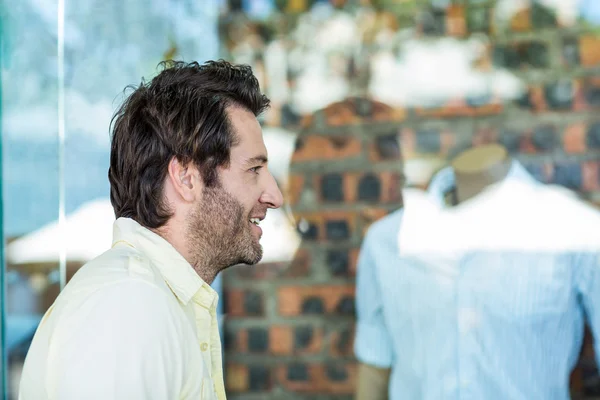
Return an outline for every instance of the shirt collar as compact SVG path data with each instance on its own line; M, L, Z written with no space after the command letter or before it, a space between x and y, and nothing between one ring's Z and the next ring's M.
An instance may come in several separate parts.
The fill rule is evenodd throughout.
M444 168L434 175L427 190L429 195L434 201L443 203L446 194L451 190L455 188L455 174L452 167L449 166ZM518 181L526 183L534 184L538 182L525 168L519 161L513 159L508 173L503 182L512 181Z
M165 281L179 300L185 305L192 299L207 308L217 307L218 293L200 278L193 268L181 254L166 240L157 234L141 225L133 219L120 217L113 224L113 246L119 242L123 242L133 247L149 258L159 271Z

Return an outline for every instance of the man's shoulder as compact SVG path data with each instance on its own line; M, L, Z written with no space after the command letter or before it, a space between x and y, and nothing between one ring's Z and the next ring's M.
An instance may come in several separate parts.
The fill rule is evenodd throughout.
M73 277L69 285L78 286L101 286L108 285L120 282L129 282L141 281L161 287L163 286L164 281L148 257L133 248L127 247L119 247L111 249L83 265Z
M121 299L125 306L132 297L146 297L153 302L161 301L174 305L178 304L176 298L172 293L159 272L155 268L149 258L132 248L115 248L108 251L87 263L79 269L60 294L56 303L81 304L87 302L102 302L106 299Z
M397 239L398 234L404 211L402 207L401 209L396 210L374 222L368 229L365 238L365 242L372 245L382 243L395 243Z

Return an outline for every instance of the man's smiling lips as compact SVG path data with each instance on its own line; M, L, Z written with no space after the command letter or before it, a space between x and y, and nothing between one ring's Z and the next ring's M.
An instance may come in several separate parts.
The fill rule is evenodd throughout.
M262 229L259 225L262 220L264 220L265 216L264 213L263 215L251 217L249 220L250 224L252 225L252 229L257 232L258 236L262 236Z

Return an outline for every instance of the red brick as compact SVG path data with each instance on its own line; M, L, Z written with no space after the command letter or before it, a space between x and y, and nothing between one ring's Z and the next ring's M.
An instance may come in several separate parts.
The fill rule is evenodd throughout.
M313 126L314 122L314 115L310 114L311 115L307 115L301 116L300 123L300 127L304 129L308 129Z
M323 110L326 118L327 124L333 126L352 125L356 124L361 121L361 118L354 112L353 108L348 100L332 104Z
M573 89L574 93L573 102L573 106L572 108L574 112L584 111L589 108L587 102L585 98L585 94L583 88L584 84L582 79L573 79Z
M594 66L600 63L600 37L593 35L586 36L581 36L579 39L579 53L582 66Z
M305 248L299 248L294 255L293 259L283 271L282 277L287 278L291 278L304 277L309 275L311 262L311 255L309 250Z
M395 107L391 112L389 116L391 121L397 122L405 120L407 116L407 110L403 108L397 107ZM378 116L380 115L374 115L374 120L378 122L382 122L384 120Z
M248 334L247 330L244 329L237 332L235 344L235 348L239 350L240 353L247 353L248 351Z
M225 304L226 308L225 312L229 315L234 316L241 316L245 315L244 306L244 291L237 289L228 289L226 292L227 300Z
M356 275L358 259L360 254L360 248L355 248L350 251L350 262L349 269L351 276L355 276Z
M395 107L393 108L385 104L377 102L374 102L373 108L372 121L377 122L399 122L405 120L407 115L406 109L399 107Z
M529 96L532 104L533 110L539 112L547 110L547 106L545 98L544 88L539 86L531 86Z
M353 157L357 156L361 154L362 148L360 140L357 138L349 136L339 136L335 137L316 135L309 135L298 138L302 143L296 151L292 154L291 162L298 162L320 160L335 160Z
M462 101L458 102L454 101L443 107L429 108L416 107L415 111L416 115L422 118L448 118L452 117L473 116L473 110L469 107Z
M416 157L418 154L416 150L417 146L416 132L412 129L408 128L402 128L400 135L400 146L402 153L403 158L408 159Z
M228 392L236 392L238 393L247 391L249 386L249 377L247 365L228 363L226 367L226 388Z
M510 23L510 29L515 32L523 32L531 30L531 25L530 8L526 8L518 11L511 16Z
M263 293L257 290L252 290L248 289L246 290L227 288L225 291L226 300L224 304L225 313L231 316L250 316L252 317L264 315L264 298Z
M471 107L462 99L456 99L448 102L445 106L437 108L415 108L416 115L422 118L440 118L463 117L470 117L492 115L498 114L502 112L503 108L502 104L493 102L488 104L477 107Z
M590 192L600 190L600 162L594 161L589 161L582 164L582 180L583 182L582 187L583 191Z
M583 123L576 123L578 124L573 124L567 127L563 136L563 145L565 152L570 153L582 153L586 151L586 134L587 126Z
M381 199L382 203L402 203L402 187L403 183L401 174L392 171L380 173L380 177L382 185L382 195Z
M289 326L273 326L270 330L270 349L272 354L277 355L287 355L292 354L294 346L294 334L292 328Z
M448 7L446 13L446 30L448 35L457 36L461 37L467 35L467 29L465 13L465 8L463 5L453 4Z
M272 374L269 366L258 364L247 365L236 363L227 363L225 370L225 377L226 391L233 393L264 392L268 392L272 386Z
M273 355L302 355L319 353L323 347L324 337L323 329L311 325L303 326L294 326L278 325L272 327L270 331L270 350ZM313 328L309 343L300 343L304 345L300 348L296 344L296 331L306 327Z
M345 296L354 296L355 288L353 285L345 285L343 286L283 286L278 289L278 295L279 313L284 316L295 316L302 313L302 306L305 299L312 297L319 298L323 301L325 314L335 313L335 309L341 299Z
M503 105L499 102L492 102L492 103L480 106L473 109L473 115L476 116L480 116L493 115L500 114L504 109Z
M288 200L291 205L296 205L304 189L305 181L305 176L297 174L290 174L286 192Z
M342 126L353 125L361 123L378 122L387 122L400 121L404 119L406 115L406 111L402 108L393 108L386 104L365 98L349 98L340 102L334 103L328 106L322 111L325 116L328 125L333 126ZM364 104L367 108L367 111L364 115L360 109Z

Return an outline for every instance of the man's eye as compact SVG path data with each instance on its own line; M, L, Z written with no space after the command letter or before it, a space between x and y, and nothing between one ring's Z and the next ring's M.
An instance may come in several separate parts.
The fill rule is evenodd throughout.
M258 174L259 170L263 167L259 166L256 166L258 167L254 167L249 170L250 171L254 173Z

